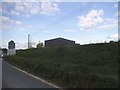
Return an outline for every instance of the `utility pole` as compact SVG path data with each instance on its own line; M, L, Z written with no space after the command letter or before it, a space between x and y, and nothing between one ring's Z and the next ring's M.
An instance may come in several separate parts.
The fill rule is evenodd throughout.
M28 50L30 47L30 34L28 34Z

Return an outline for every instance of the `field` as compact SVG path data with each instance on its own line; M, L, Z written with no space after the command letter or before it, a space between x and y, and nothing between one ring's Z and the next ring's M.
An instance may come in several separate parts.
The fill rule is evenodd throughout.
M105 43L95 44L85 45L81 45L62 47L51 47L41 48L37 48L22 50L18 50L16 55L14 56L6 56L5 59L8 62L31 73L37 76L39 76L45 79L46 80L56 84L57 85L64 88L114 88L118 87L118 43L120 42L114 42L110 43Z

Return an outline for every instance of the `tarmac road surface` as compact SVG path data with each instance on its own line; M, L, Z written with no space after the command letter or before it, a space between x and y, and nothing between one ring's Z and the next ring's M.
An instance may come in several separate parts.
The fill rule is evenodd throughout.
M3 60L2 63L2 88L54 88L59 90L57 86L53 85L52 85L41 80L33 77L30 75L19 70L7 63Z
M2 89L2 58L0 56L0 90Z

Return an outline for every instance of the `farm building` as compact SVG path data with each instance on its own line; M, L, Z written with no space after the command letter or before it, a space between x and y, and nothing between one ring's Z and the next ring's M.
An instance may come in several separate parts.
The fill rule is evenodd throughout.
M60 37L60 38L51 39L49 40L45 40L45 47L58 46L62 46L71 45L75 45L75 41L66 39Z

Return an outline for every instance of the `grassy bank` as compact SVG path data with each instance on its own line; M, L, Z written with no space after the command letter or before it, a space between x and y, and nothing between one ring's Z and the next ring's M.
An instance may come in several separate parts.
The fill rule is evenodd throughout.
M9 56L5 57L5 60L10 63L25 70L41 77L47 80L57 84L59 86L73 88L113 88L118 86L118 42L114 42L116 43L106 43L86 45L76 46L61 47L45 48L34 49L20 50L16 52L18 53L14 56Z

